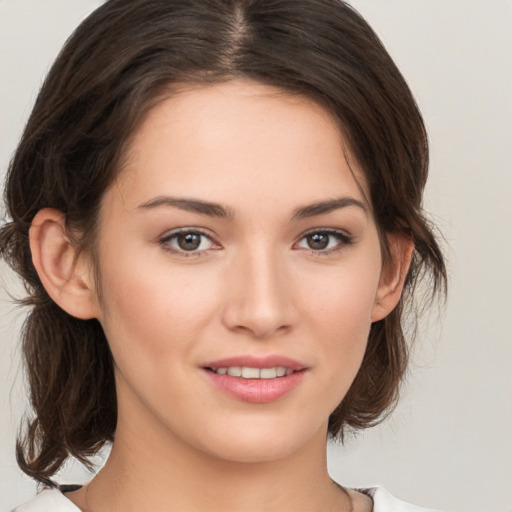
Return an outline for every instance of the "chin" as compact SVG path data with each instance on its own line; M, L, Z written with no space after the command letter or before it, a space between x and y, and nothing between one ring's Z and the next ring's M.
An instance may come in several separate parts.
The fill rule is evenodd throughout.
M241 442L230 443L221 450L212 451L212 446L209 447L209 453L216 458L228 462L253 464L274 462L288 458L298 451L299 447L292 445L285 444L269 443L264 441L256 444Z
M209 431L209 435L202 439L202 450L215 457L227 461L241 463L264 463L282 460L293 456L307 450L312 445L325 444L327 424L306 429L304 424L297 430L299 423L284 425L276 425L271 423L266 425L253 423L247 426L241 426L225 431Z

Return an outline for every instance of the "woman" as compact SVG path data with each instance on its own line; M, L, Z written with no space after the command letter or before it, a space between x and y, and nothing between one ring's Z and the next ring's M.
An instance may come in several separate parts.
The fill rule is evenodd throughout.
M420 208L428 167L427 139L421 116L406 83L370 27L350 6L336 0L265 1L221 0L110 0L85 20L65 46L45 82L9 171L5 195L11 221L1 229L1 253L26 282L30 311L23 337L34 415L17 447L20 468L49 488L20 510L181 510L285 510L364 511L413 510L381 489L349 490L333 482L326 471L326 436L342 438L345 431L373 426L393 407L408 358L401 322L419 277L431 277L433 294L445 284L445 269L441 252ZM84 463L106 443L113 443L108 462L89 484L79 488L58 488L51 478L70 454Z

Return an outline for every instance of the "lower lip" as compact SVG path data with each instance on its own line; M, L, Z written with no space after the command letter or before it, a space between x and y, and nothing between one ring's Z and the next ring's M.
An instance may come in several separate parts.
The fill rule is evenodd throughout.
M204 370L211 382L220 390L233 397L246 402L255 403L269 403L278 400L293 391L301 382L305 374L306 370L297 371L287 376L270 379L247 379L225 375L221 375L209 370Z

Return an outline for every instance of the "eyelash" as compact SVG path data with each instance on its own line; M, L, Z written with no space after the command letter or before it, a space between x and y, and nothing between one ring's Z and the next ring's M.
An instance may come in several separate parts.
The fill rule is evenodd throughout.
M184 228L179 230L174 231L160 239L160 244L165 250L170 252L174 254L178 254L184 257L199 257L206 256L208 251L213 249L205 249L201 251L187 251L183 249L173 248L170 244L171 240L176 239L179 235L188 234L198 235L211 241L215 245L216 245L211 236L206 233L200 229L196 228Z
M348 246L353 245L355 241L353 237L345 232L333 229L314 229L314 230L307 232L300 237L299 242L305 239L310 236L315 235L326 235L335 238L338 242L335 246L328 249L319 250L315 250L310 248L306 248L306 250L309 250L311 254L322 257L324 256L328 256L334 253L337 253L343 250Z
M213 241L212 237L200 229L194 228L185 228L173 232L160 239L160 245L167 251L185 257L201 257L206 256L208 251L213 250L217 250L221 247ZM353 237L342 231L331 229L316 229L311 231L304 233L294 245L311 236L316 235L325 235L336 238L338 242L335 246L327 249L316 250L309 248L303 248L316 256L327 256L341 251L354 243ZM189 251L179 248L173 248L169 242L184 234L198 235L211 241L215 248L210 248L197 251L198 250Z

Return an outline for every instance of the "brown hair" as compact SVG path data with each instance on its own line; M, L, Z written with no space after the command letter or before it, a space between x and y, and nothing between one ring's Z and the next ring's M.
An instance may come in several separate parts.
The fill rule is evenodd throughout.
M370 200L380 234L402 231L414 241L415 249L401 302L388 317L372 325L363 364L345 399L330 416L329 434L342 437L346 427L361 429L379 422L395 403L407 361L407 347L402 326L405 305L420 278L429 277L432 295L447 284L443 256L420 206L428 168L428 142L422 118L408 86L374 32L353 8L339 0L109 0L90 15L69 39L46 78L8 172L4 196L11 221L0 229L0 253L23 279L28 294L23 303L31 307L22 335L24 352L34 416L17 445L18 462L23 471L46 484L70 454L84 462L116 434L116 402L112 358L102 328L96 320L83 321L66 314L49 298L32 264L27 232L37 211L48 206L64 212L68 227L83 237L76 241L77 248L92 248L101 197L114 178L128 142L144 114L173 83L209 83L244 77L312 98L326 107L338 121L350 150L369 184Z

